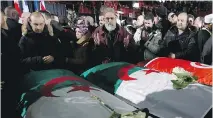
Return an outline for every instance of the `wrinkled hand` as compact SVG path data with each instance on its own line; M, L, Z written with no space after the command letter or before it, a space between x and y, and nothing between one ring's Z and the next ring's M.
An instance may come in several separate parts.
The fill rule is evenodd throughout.
M94 39L95 46L96 45L100 45L100 42L99 33L97 33Z
M174 53L170 53L169 57L175 59L175 54Z
M126 38L124 38L124 47L127 47L129 44L129 36L128 34Z
M43 60L45 64L48 64L53 62L54 61L54 57L50 55L43 57Z

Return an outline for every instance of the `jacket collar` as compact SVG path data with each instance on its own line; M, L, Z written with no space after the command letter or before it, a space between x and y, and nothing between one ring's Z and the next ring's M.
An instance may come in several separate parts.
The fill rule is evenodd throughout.
M30 23L27 23L26 30L27 28L27 34L25 35L34 35L39 33L36 33L33 31L31 26ZM47 27L46 24L42 33L40 33L40 35L44 35L49 34L49 32Z
M77 41L76 43L80 45L83 45L88 42L91 36L91 33L89 32L87 33L83 36L83 37L78 40Z

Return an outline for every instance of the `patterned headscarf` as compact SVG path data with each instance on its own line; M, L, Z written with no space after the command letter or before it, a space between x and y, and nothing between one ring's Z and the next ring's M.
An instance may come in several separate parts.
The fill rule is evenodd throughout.
M86 21L86 17L83 17L78 20L83 20L81 22L76 24L76 28L79 28L80 32L84 34L86 34L88 31L88 24L87 26L85 19Z

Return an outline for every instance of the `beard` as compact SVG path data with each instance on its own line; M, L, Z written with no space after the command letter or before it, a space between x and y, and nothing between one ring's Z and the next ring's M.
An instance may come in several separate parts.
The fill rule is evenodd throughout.
M104 24L105 28L110 32L114 30L115 30L116 26L115 24L115 26L111 24Z
M144 29L149 33L153 32L152 31L152 28L151 27L148 27Z

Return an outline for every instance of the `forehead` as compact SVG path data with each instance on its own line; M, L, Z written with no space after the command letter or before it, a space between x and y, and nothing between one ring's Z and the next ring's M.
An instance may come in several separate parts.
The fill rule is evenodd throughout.
M44 23L44 18L40 16L41 17L37 17L33 16L31 18L31 22L36 23Z
M144 17L142 16L138 16L138 19L144 19Z
M148 19L144 19L144 22L148 22L149 23L153 21L150 19L146 20Z
M178 14L178 19L185 20L187 20L187 15L185 14L180 14L179 16Z
M104 16L107 17L115 17L115 13L109 12L107 12L107 14L106 12Z

